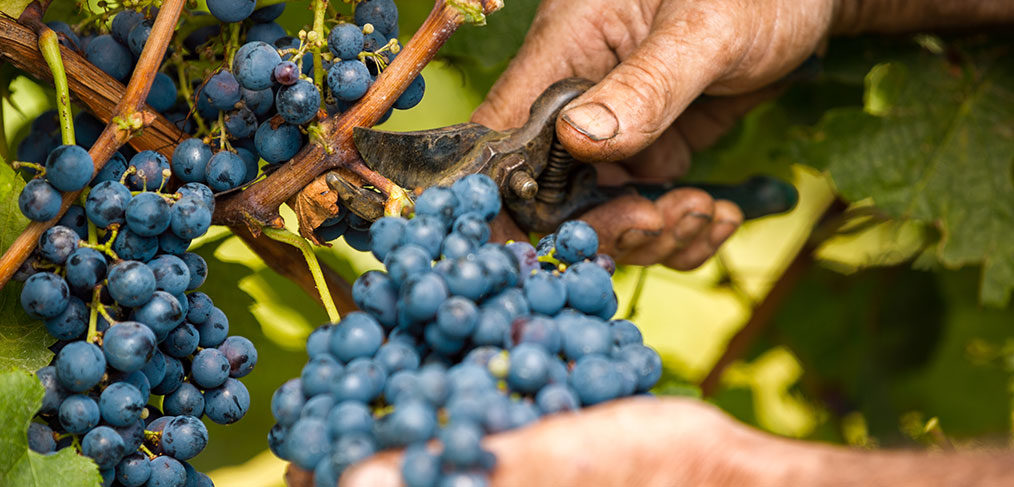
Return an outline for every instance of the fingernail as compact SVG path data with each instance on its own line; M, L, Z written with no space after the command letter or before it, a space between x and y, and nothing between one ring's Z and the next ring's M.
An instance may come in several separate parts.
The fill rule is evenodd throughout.
M645 244L649 242L654 238L658 236L662 232L654 231L650 231L639 229L629 229L622 234L617 241L617 249L621 250L625 250L637 247Z
M597 102L591 102L566 110L562 115L562 119L576 130L595 142L611 139L618 134L619 124L615 115L607 106Z
M682 217L677 223L674 228L674 237L679 242L689 243L702 230L711 222L712 216L704 213L696 212L689 212Z

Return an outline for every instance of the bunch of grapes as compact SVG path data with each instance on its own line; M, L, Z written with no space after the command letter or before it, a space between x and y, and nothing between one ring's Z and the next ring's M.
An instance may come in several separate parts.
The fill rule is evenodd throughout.
M598 240L594 230L582 221L569 221L534 247L526 242L490 243L490 223L502 206L495 182L483 175L469 175L449 187L430 187L417 199L414 218L385 217L370 225L366 244L387 270L369 271L354 281L353 297L361 311L349 313L338 323L318 327L306 340L309 359L300 376L285 383L275 393L270 407L277 422L267 437L274 454L314 473L317 486L333 487L344 470L384 448L407 447L402 470L404 483L411 487L443 485L486 485L486 473L495 467L496 457L481 447L482 436L525 426L545 416L631 395L647 393L663 372L658 353L643 345L639 329L628 320L611 320L618 306L610 277L616 266L608 255L597 254Z

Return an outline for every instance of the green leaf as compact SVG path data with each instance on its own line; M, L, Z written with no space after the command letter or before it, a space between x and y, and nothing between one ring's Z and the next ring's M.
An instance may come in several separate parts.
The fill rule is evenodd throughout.
M17 19L25 9L31 2L33 0L0 0L0 12L9 16L15 19Z
M95 464L88 458L77 454L73 448L65 448L54 454L42 455L29 450L27 440L27 430L32 417L41 405L44 389L34 375L24 370L10 369L0 374L0 416L0 485L26 487L49 487L53 486L70 487L100 486L102 479Z
M0 290L0 369L11 367L20 367L30 370L35 370L47 364L54 354L47 348L56 341L46 331L42 323L32 318L25 313L20 304L21 283L10 282ZM5 164L0 164L0 248L6 250L28 223L18 208L17 200L24 182L11 167Z
M1011 176L1014 139L1014 68L1009 61L1011 45L993 41L974 45L954 44L943 56L915 46L874 67L866 77L864 108L832 109L796 149L801 162L827 169L841 194L851 202L871 197L877 206L892 217L933 223L943 235L934 251L938 261L949 269L981 264L980 299L985 304L1005 306L1014 286L1014 180Z

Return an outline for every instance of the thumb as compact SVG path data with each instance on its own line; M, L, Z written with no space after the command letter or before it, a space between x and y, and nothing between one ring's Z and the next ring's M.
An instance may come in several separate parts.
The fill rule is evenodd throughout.
M698 2L666 2L655 20L652 33L599 83L571 102L562 112L557 124L557 136L570 153L579 159L591 162L615 161L630 157L645 148L670 126L680 113L712 83L730 69L744 49L736 36L739 15L728 13L708 2L709 8L701 7Z

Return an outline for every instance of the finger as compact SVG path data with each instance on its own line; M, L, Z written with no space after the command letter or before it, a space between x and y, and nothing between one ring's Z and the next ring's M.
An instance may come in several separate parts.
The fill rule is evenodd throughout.
M367 461L354 465L344 472L339 480L339 487L398 487L402 485L401 472L402 450L396 450L379 453L371 457Z
M694 241L698 234L710 224L715 210L714 201L706 192L693 188L681 188L662 195L653 205L663 215L664 229L657 237L645 244L628 250L618 256L617 261L625 264L648 265L660 262L670 255Z
M619 56L629 54L647 34L649 26L644 20L650 16L641 10L659 1L634 2L603 6L601 2L575 2L571 0L546 0L541 3L520 50L491 89L485 100L474 112L472 120L497 130L518 127L527 120L530 105L547 86L561 79L573 76L599 80L620 61Z
M557 122L557 134L566 148L579 159L595 162L620 160L634 155L656 139L697 96L734 64L745 43L736 24L742 15L729 12L727 8L696 2L668 2L661 7L654 21L653 31L630 56L626 58L601 81L566 107Z
M662 262L665 266L679 270L688 270L698 267L709 259L726 240L739 228L743 220L743 215L740 209L735 204L725 200L717 200L715 204L714 220L688 245L684 248L676 251Z
M621 254L626 250L638 247L651 241L660 235L664 227L663 215L649 199L635 195L627 195L614 199L587 212L580 217L595 229L599 238L599 252L615 256Z

